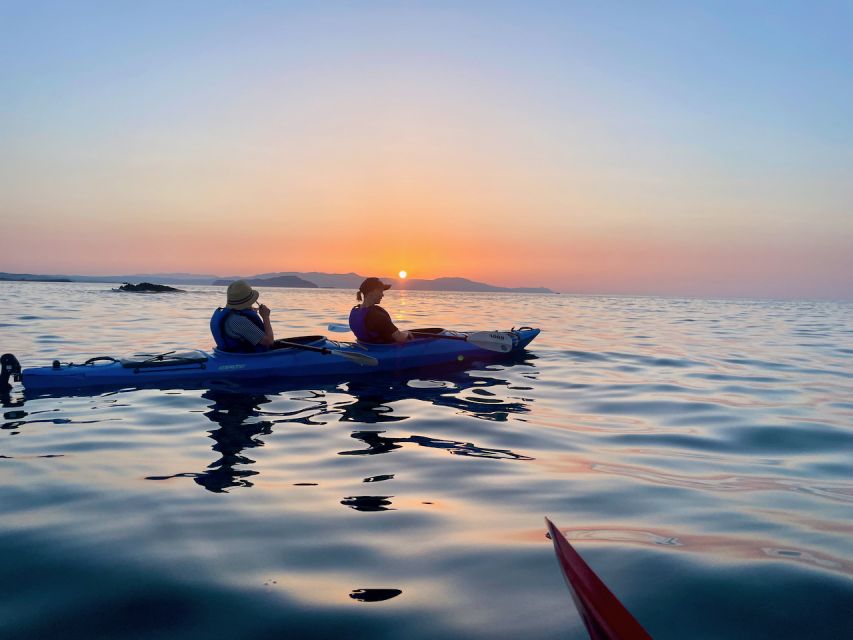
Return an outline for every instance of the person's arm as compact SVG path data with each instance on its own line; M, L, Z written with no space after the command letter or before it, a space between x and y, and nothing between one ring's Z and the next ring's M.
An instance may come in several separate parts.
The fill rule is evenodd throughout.
M260 345L266 335L264 330L256 325L253 321L242 315L236 313L228 316L225 325L225 330L227 334L234 338L245 342L252 346Z
M405 331L397 330L390 337L396 342L401 343L405 342L409 340L411 336L409 331Z
M266 347L272 346L275 341L274 333L271 325L269 308L262 304L259 304L258 312L263 322L265 335L260 341L259 344Z

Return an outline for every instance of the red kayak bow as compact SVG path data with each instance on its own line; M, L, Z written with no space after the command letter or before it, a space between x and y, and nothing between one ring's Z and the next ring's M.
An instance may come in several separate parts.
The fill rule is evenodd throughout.
M582 617L588 631L591 640L652 640L650 636L607 587L575 550L568 541L549 519L544 518L565 578L576 606Z

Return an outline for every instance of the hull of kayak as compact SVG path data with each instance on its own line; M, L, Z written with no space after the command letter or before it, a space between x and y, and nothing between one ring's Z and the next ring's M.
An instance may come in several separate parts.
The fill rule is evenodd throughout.
M367 355L375 358L376 366L361 365L339 355L289 348L254 354L238 354L219 351L187 351L123 358L103 357L81 364L55 362L50 366L23 369L21 377L25 389L32 391L110 387L163 386L189 384L207 381L270 378L292 379L326 377L344 377L374 373L390 373L444 365L473 366L522 351L539 333L539 329L523 328L509 332L513 337L513 349L507 354L495 353L459 339L427 338L413 340L404 344L383 345L337 342L318 336L314 340L294 339L306 346Z

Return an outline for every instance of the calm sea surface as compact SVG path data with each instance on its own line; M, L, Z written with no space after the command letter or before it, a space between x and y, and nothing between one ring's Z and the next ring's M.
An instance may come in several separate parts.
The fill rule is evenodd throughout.
M384 304L401 325L491 329L529 324L544 329L525 356L487 369L441 375L194 389L128 390L71 397L29 397L19 384L3 400L0 433L0 638L586 638L544 531L543 516L550 516L655 638L849 638L853 632L853 305L844 303L694 300L617 297L415 293L391 291ZM208 318L225 296L222 288L190 286L187 294L126 294L100 284L0 283L0 352L15 352L24 366L186 347L209 349ZM279 337L327 332L328 322L345 322L354 295L350 291L261 290Z

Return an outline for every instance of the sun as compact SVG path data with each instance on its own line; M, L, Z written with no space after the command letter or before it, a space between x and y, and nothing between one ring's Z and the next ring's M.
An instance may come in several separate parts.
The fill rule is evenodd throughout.
M398 275L400 279L405 279L407 276L408 275L406 271L404 270L400 270L402 271L399 271Z

